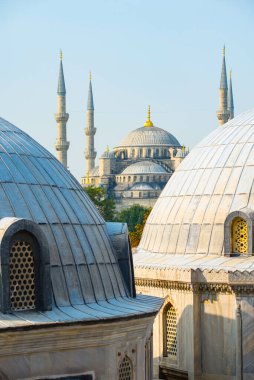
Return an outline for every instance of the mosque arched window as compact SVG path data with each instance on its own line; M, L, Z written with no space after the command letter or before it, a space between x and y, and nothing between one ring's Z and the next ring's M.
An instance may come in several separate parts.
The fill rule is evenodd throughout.
M155 152L155 157L159 157L159 149L156 149Z
M123 182L125 182L125 175L123 178Z
M164 356L169 356L175 358L177 357L177 320L176 311L172 304L168 304L165 308L163 314L163 324L164 324L163 328L164 332L163 336L164 338Z
M128 176L128 182L131 182L131 176Z
M147 151L147 157L151 157L151 150L150 147Z
M139 149L139 157L143 157L143 149Z
M135 149L132 149L132 155L131 153L132 158L135 158Z
M140 176L140 182L143 182L143 176Z
M139 198L142 198L142 192L139 192Z
M120 363L118 373L118 380L133 380L133 368L132 363L128 356L126 354Z
M252 209L246 207L238 211L234 211L229 214L226 218L224 224L224 256L245 255L254 255L254 214Z
M16 236L13 240L10 251L9 267L10 269L9 273L10 285L10 307L12 311L36 309L36 287L38 280L36 276L35 260L34 259L35 243L29 234L21 234L24 236Z
M164 149L164 157L167 157L168 156L168 152L167 149Z
M232 222L231 227L231 245L232 253L237 253L244 254L248 253L248 228L246 220L240 217L236 217Z
M136 182L137 180L137 176L134 176L134 177L133 181Z
M149 176L146 177L146 182L149 182Z
M6 224L4 229L2 229L2 238L0 246L1 266L2 275L0 279L0 284L2 291L2 298L0 308L1 311L7 313L12 311L29 310L49 310L51 306L50 272L48 244L46 238L38 225L31 221L23 219L9 218L3 218L2 222ZM8 219L6 223L3 219Z

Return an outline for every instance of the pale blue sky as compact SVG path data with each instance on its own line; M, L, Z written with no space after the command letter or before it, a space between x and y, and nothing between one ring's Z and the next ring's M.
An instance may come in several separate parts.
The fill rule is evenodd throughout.
M153 124L173 133L181 143L191 147L217 126L216 111L218 107L218 92L221 64L221 50L225 42L227 67L233 69L233 85L236 114L254 106L254 22L254 0L108 0L11 0L0 0L1 21L0 26L0 115L24 130L55 154L56 124L54 120L56 109L56 93L59 62L59 48L63 50L63 60L67 94L67 111L70 115L68 126L68 138L70 145L68 156L70 170L79 179L85 172L85 137L84 132L89 70L92 69L96 126L95 145L99 156L108 145L112 148L130 131L141 126L145 120L147 105L151 104Z

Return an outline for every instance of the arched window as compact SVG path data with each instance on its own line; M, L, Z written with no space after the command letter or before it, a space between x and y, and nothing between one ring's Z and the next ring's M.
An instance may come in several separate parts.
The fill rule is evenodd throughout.
M147 157L151 157L151 150L150 147L147 151Z
M135 156L135 149L132 149L132 154L131 155L133 159Z
M125 354L125 356L121 362L119 366L119 370L118 379L121 380L133 380L133 372L131 360Z
M137 180L137 176L135 176L134 175L133 182L136 182Z
M140 176L140 182L143 182L143 176Z
M11 310L15 311L22 310L29 310L36 309L36 288L37 286L35 277L37 272L35 267L34 252L36 245L31 236L25 233L16 235L12 242L12 245L10 251L10 262L9 266L10 270L10 302Z
M175 309L172 304L170 304L165 307L163 315L164 323L164 356L176 357L177 355L177 320L176 313Z
M231 226L231 236L232 252L235 253L248 253L248 228L247 223L243 218L239 217L238 217L234 219L233 220Z
M0 222L0 227L4 231L0 245L1 267L2 275L0 279L0 284L2 291L0 295L1 299L0 310L5 313L22 310L51 310L50 271L50 264L47 240L39 226L35 223L29 220L12 218L2 218Z
M142 198L142 192L139 192L139 198Z

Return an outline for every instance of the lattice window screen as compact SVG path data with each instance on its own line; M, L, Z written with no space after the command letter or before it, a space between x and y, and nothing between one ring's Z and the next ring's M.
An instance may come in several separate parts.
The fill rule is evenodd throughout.
M133 378L132 368L132 364L130 360L127 356L125 356L120 364L119 369L119 380L132 380Z
M233 220L232 225L232 252L243 253L248 253L248 229L247 224L245 220L239 217Z
M34 259L31 245L25 241L17 241L12 245L10 255L10 299L11 309L15 311L24 310L35 309L35 284L34 263Z
M171 305L168 309L166 313L166 345L167 355L173 356L177 356L177 322L176 313L174 307Z

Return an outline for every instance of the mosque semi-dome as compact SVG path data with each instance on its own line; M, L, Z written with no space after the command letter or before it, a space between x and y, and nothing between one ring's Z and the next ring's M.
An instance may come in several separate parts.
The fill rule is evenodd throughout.
M183 161L179 166L168 182L156 203L147 221L139 248L139 252L145 251L158 253L177 254L199 254L222 255L224 251L224 223L229 214L241 212L249 216L254 210L254 109L238 116L211 133L199 143Z
M154 174L152 173L161 174L159 173L164 174L168 172L161 166L161 165L151 161L141 161L130 165L125 169L123 171L121 174L122 175L142 174Z
M171 134L165 130L154 126L149 128L149 127L144 126L130 132L119 144L118 148L126 147L149 146L158 146L162 145L166 146L179 147L181 146L177 139Z

